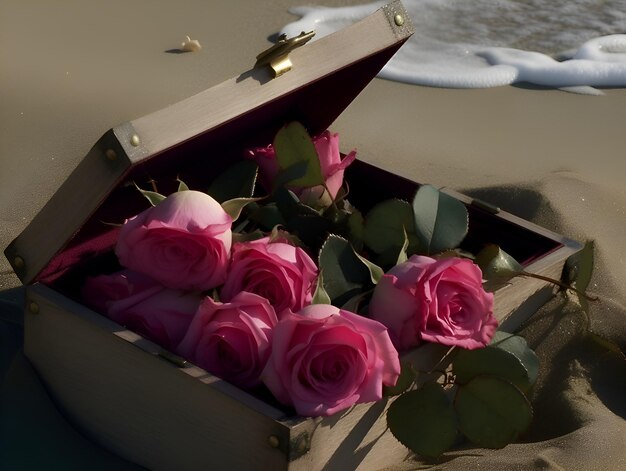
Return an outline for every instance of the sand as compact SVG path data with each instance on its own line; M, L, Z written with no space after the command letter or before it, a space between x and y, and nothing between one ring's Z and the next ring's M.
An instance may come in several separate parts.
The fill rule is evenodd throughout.
M268 38L292 19L286 7L302 3L294 0L211 2L196 0L180 2L112 1L104 3L77 1L0 1L0 247L4 248L29 222L104 131L116 124L147 114L218 83L251 67L257 53L269 46ZM422 87L375 79L331 128L340 133L345 152L356 146L359 157L417 180L457 189L494 203L514 213L578 240L595 239L597 262L591 289L602 298L593 305L594 329L609 336L623 348L626 343L626 192L623 180L626 175L626 132L626 89L609 89L600 97L525 87L504 87L482 90L451 90ZM525 331L546 365L536 399L539 413L526 444L517 444L495 452L471 452L449 457L444 469L626 469L625 381L623 357L589 341L583 332L582 315L571 307L562 314L556 300L535 316L538 320ZM0 314L7 319L18 282L4 258L0 259ZM199 40L204 48L198 53L178 54L164 52L179 47L186 35ZM341 5L359 2L323 1L323 5ZM406 468L418 466L418 462L409 461Z

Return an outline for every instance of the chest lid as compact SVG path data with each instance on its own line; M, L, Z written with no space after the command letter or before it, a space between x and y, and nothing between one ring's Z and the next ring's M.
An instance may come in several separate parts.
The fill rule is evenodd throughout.
M394 1L359 22L302 47L308 35L278 44L259 56L255 67L210 89L158 111L112 128L101 137L68 178L28 226L5 250L5 254L22 283L53 281L82 260L110 249L115 244L118 228L103 222L118 223L142 210L144 202L132 185L133 181L146 182L153 178L160 182L159 178L174 180L178 174L188 180L203 173L206 178L242 155L245 149L268 145L281 125L292 120L301 121L313 136L325 130L371 80L414 31L409 17L399 1Z

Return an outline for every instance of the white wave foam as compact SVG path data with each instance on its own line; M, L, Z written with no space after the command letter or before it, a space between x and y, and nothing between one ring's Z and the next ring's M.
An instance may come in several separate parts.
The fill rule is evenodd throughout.
M560 2L533 0L475 0L471 2L455 0L405 0L405 5L416 25L416 34L400 50L381 72L379 76L393 80L429 86L456 88L485 88L524 82L551 87L567 87L568 91L596 94L590 86L611 87L626 87L626 34L609 34L590 39L595 32L605 33L617 30L626 31L626 12L619 8L619 0L603 0L590 7L594 0L572 0L560 5L563 11L569 10L567 15L555 16ZM384 1L365 5L337 8L315 7L297 7L289 10L302 18L284 27L281 32L291 36L314 29L318 39L368 15L385 3ZM518 45L556 50L567 48L571 50L560 55L558 60L544 53L512 47Z

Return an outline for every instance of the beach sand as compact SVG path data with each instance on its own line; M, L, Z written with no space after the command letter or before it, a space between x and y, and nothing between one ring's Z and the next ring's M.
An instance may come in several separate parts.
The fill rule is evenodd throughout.
M269 38L293 18L286 9L302 2L292 0L213 2L196 0L181 2L113 1L103 3L76 1L0 1L0 245L2 249L19 234L106 129L151 112L192 95L252 67L256 54L269 46ZM593 327L623 347L626 343L626 191L623 180L626 176L626 89L609 89L600 97L519 86L479 90L434 89L375 79L331 127L340 134L344 152L356 147L360 158L421 182L450 187L485 200L571 238L596 241L596 267L590 290L602 299L592 307ZM538 313L536 322L525 331L545 363L536 397L537 420L525 444L515 444L497 452L459 452L446 465L446 469L621 469L626 469L625 383L623 357L585 338L581 313L570 307L562 313L556 300ZM8 290L20 284L3 257L0 261L0 290ZM204 49L196 53L178 54L164 52L179 47L186 34L200 41ZM359 3L344 1L308 2L330 6ZM0 291L1 299L10 300L12 291ZM408 470L418 464L408 461Z

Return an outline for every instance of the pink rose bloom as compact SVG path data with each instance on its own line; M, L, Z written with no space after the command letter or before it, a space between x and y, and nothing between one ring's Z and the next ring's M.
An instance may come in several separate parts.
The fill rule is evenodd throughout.
M271 355L262 375L262 380L280 403L294 406L298 414L305 416L331 415L357 403L372 402L382 399L382 385L394 386L401 371L398 354L391 342L385 327L380 323L330 305L317 304L308 306L296 314L286 312L275 328Z
M202 296L166 288L145 275L127 270L110 275L104 275L88 278L82 288L82 297L85 303L114 321L138 333L168 349L173 350L183 338L202 299Z
M381 278L375 289L369 308L369 316L379 321L388 327L395 346L402 350L418 345L420 340L471 349L481 348L489 343L495 332L498 324L493 315L493 294L485 292L482 285L482 273L479 267L468 259L456 258L445 258L437 260L429 257L414 255L407 261L394 267Z
M339 149L339 134L326 131L312 139L319 158L322 174L331 196L334 200L343 183L344 170L356 159L356 151L351 151L342 161ZM275 156L275 152L271 144L264 148L259 148L249 151L251 157L258 163L260 170L260 180L263 186L270 192L273 187L273 183L280 170ZM320 198L323 191L323 186L304 189L292 189L303 201L313 198Z
M177 350L180 355L219 377L243 388L250 388L260 384L260 375L270 354L271 348L272 330L278 321L274 310L267 300L257 295L241 291L230 303L219 303L208 297L203 301L192 323Z
M246 291L257 294L269 300L276 312L280 314L284 309L298 310L310 303L318 270L314 262L302 249L280 241L270 242L269 236L258 240L234 244L232 251L231 264L225 283L220 292L221 301L231 301L240 291Z
M189 290L206 290L222 284L225 279L232 240L231 225L232 219L213 198L204 193L195 191L181 191L171 195L157 205L126 221L120 232L115 251L122 265L131 269L148 275L169 288Z

